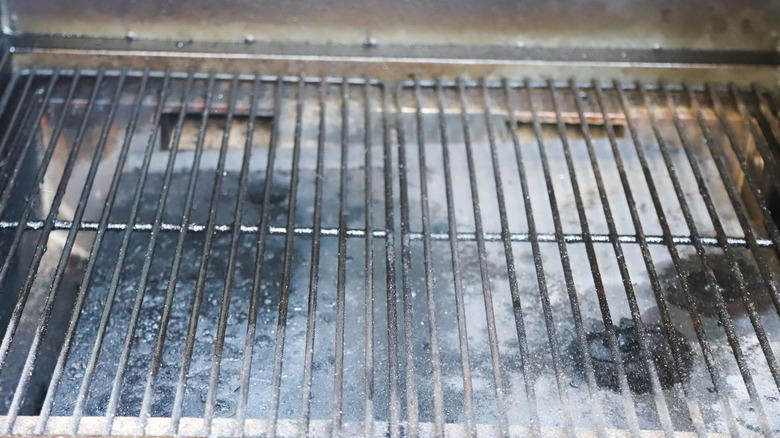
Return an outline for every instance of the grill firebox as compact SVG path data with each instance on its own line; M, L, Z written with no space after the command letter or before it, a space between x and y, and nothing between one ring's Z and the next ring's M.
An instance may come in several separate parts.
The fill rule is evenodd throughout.
M392 84L366 78L321 78L138 70L30 69L16 71L1 97L0 184L0 300L16 304L1 310L0 389L3 433L195 435L432 435L605 434L777 434L780 429L780 369L775 356L780 319L778 205L778 96L768 90L715 83L702 88L660 83L408 80Z

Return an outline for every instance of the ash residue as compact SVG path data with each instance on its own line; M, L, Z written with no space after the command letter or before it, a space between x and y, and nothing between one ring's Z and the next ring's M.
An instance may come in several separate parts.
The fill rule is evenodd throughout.
M718 318L718 303L713 286L709 284L705 274L705 270L698 255L694 254L683 259L681 263L681 273L687 282L689 290L695 302L698 312L707 317ZM712 254L707 256L707 261L713 272L717 281L718 288L726 304L729 314L733 317L746 317L747 311L742 299L742 292L729 259L719 254ZM759 312L772 306L772 301L762 277L757 267L752 260L752 255L739 250L736 254L737 263L745 281L747 292ZM663 280L665 294L669 302L683 309L687 309L687 300L682 288L676 279L676 271L674 265L670 265L659 273Z
M662 388L667 389L687 378L693 363L691 348L680 333L675 330L675 338L679 341L674 354L667 339L667 332L662 326L654 324L645 324L646 341ZM651 388L650 375L641 353L641 343L638 330L633 321L625 318L614 329L619 351L618 354L628 381L629 388L634 392L640 394L649 392ZM597 385L619 392L619 379L610 347L607 330L589 332L586 336L588 353L592 361ZM569 348L570 355L573 359L575 367L581 375L584 371L584 356L579 344L576 340ZM675 353L679 357L681 368L675 374Z

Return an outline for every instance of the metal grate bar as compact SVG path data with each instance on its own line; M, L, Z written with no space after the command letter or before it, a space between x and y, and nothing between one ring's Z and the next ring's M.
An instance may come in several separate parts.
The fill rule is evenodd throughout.
M739 285L740 292L758 340L776 385L780 391L780 371L766 332L752 300L743 275L734 257L728 244L723 245L724 254L729 258ZM749 241L753 234L748 223L745 213L735 198L731 197L737 215ZM764 259L759 252L754 252L762 275L770 292L774 287ZM777 235L777 228L768 213L764 218L768 228L775 227L773 232ZM716 111L722 110L721 104L710 88L710 92ZM725 235L722 225L717 221L715 225L719 235ZM731 143L735 149L739 148L738 143ZM727 191L732 194L731 188L727 187ZM748 179L749 186L753 179ZM734 139L730 134L729 141ZM744 166L742 171L747 172ZM726 179L727 186L730 182Z
M5 182L4 188L0 200L0 217L6 211L11 194L19 176L22 166L23 161L26 157L34 142L35 136L33 132L19 149L17 156L11 158L15 164L9 175L6 171L2 178ZM45 112L46 107L51 97L58 76L55 72L52 76L47 87L42 103L37 112L34 119L33 126L38 126ZM33 113L34 106L31 102L20 125L20 128L13 142L11 147L23 138L22 132L24 131L21 127L26 126ZM51 154L47 154L42 162L38 174L42 177L48 167L48 163L51 158ZM24 201L29 203L31 197L29 194Z
M284 247L282 279L274 353L274 361L271 382L271 395L269 405L269 419L271 435L275 437L279 412L279 401L281 386L283 358L286 335L292 269L293 233L291 232L294 227L299 178L302 122L304 99L304 81L300 80L296 93L296 109L293 154L288 198L287 231Z
M774 277L769 267L769 262L759 250L755 242L756 238L753 229L750 224L743 204L739 202L733 189L727 185L727 189L738 219L744 231L748 245L752 252L759 268L760 273L780 315L780 297ZM762 160L771 168L775 175L778 169L772 153L762 135L757 131L754 123L748 121L749 117L745 106L733 86L731 91L741 115L748 118L743 121L747 132L751 132L761 154ZM776 254L780 255L779 241L780 234L775 223L768 214L763 214L764 223L773 241ZM766 334L760 336L759 332L764 332L758 315L752 317L758 319L753 323L763 347L772 357L771 348L766 341ZM746 288L740 287L745 297L745 303L748 308L755 308L749 296L750 292ZM778 381L776 359L772 358L770 367L776 382ZM746 175L749 185L755 190L756 184L750 175ZM713 101L716 109L722 109L722 105L716 96ZM722 225L718 222L716 226L720 235L726 235ZM740 150L737 154L740 162L747 159ZM727 134L730 141L737 141L733 134ZM735 149L739 149L738 143L731 143ZM772 182L777 185L776 178L771 178ZM723 125L726 130L730 131L727 125ZM750 315L754 315L755 311L749 311ZM742 166L743 173L746 167ZM731 246L726 243L725 247Z
M435 435L443 436L445 428L445 420L439 340L437 325L435 295L434 288L433 259L430 235L430 209L428 196L428 182L425 138L422 108L419 83L415 83L414 96L416 108L416 126L418 149L421 212L422 228L423 254L425 269L425 282L429 324L431 357L433 376Z
M36 76L36 69L33 67L27 76L20 98L16 103L14 110L9 121L8 126L12 128L17 126L16 122L23 109L26 102L29 102L22 120L26 121L33 108L33 100L27 96L31 89L34 80ZM0 145L0 154L6 153L6 149L11 147L16 143L16 139L9 144L8 141L13 132L17 132L17 137L22 130L7 129L4 133ZM58 69L52 72L52 76L59 75ZM13 93L8 93L9 100ZM27 123L23 122L19 126L23 126ZM79 78L77 74L74 79ZM4 180L6 175L2 175Z
M5 366L10 346L16 332L34 280L42 257L46 249L46 242L51 229L51 225L61 202L69 177L75 163L74 158L78 152L79 142L69 156L54 198L42 232L35 246L35 250L23 285L18 294L17 301L0 346L0 370ZM18 250L24 227L18 227L15 233L4 264L0 273L0 285L6 280L13 257ZM32 214L34 201L29 195L25 200L25 206L22 214L25 220ZM49 161L44 159L35 178L39 187L42 182ZM50 81L44 101L46 103L51 94L55 80ZM53 141L49 146L46 158L50 158L57 141ZM15 177L18 173L17 171L9 183L7 188L13 187ZM92 96L97 92L98 87L96 86Z
M175 397L173 405L170 433L174 435L178 433L179 425L182 415L184 392L189 374L199 316L204 294L205 280L210 254L210 247L212 243L214 234L213 229L216 217L216 199L220 192L223 176L226 146L224 145L220 148L219 157L219 163L215 172L215 180L209 203L207 226L204 244L199 263L198 275L193 293L193 299L189 311L189 318L185 343L182 355L182 362L177 379ZM214 78L213 73L209 80L205 104L198 135L196 150L203 150L210 109L214 96ZM230 97L232 103L236 86L235 81L231 86Z
M347 243L346 238L347 218L346 214L347 180L349 121L349 87L345 79L342 85L341 93L342 97L341 108L341 136L339 196L339 220L338 258L336 312L337 318L336 323L334 377L334 392L332 412L332 436L337 437L341 436L342 422L343 388L344 368L344 343L346 271Z
M597 258L591 237L589 224L586 215L572 156L569 140L564 127L559 116L558 131L562 143L563 151L581 226L585 240L585 245L596 292L598 297L599 306L611 356L618 379L619 386L623 404L623 408L629 428L634 436L639 436L639 426L636 411L631 397L627 379L622 360L620 356L618 344L613 322ZM556 115L560 114L561 100L555 87L550 86L552 100ZM540 154L544 157L544 143L537 140ZM529 106L534 109L530 88L528 92ZM543 163L548 162L543 157Z
M84 375L78 393L72 416L71 431L72 435L78 433L79 428L89 390L93 380L111 312L113 307L127 251L132 233L128 228L125 232L113 274L107 297L101 314L101 318ZM154 127L147 146L147 152L144 157L143 171L140 182L137 186L133 201L130 218L135 218L141 202L143 189L151 159L151 151L156 138L160 118L164 101L167 96L168 78L165 78L162 89L160 100L156 111ZM84 117L85 123L88 118Z
M780 314L780 298L774 278L770 270L768 261L755 244L755 234L750 224L743 204L739 203L732 188L727 185L727 190L734 206L737 217L745 233L749 245L759 268L760 273L778 311ZM755 311L755 307L750 296L750 291L744 286L744 281L740 280L740 287L753 324L776 383L780 390L780 371L765 332L758 316ZM746 178L758 201L765 201L753 178L746 169L746 165L741 164L747 160L734 135L725 123L725 119L720 119L723 125L733 149L737 155ZM777 167L773 155L769 150L765 140L761 134L755 130L755 124L745 119L744 123L746 130L750 132L761 153L762 160L776 171ZM780 240L776 240L780 235L776 225L768 212L762 209L764 224L774 243L775 252L780 255L780 250L777 245ZM737 94L733 94L736 90L732 88L732 94L737 104L740 113L747 114L743 103ZM710 88L710 92L716 110L722 109L722 105ZM726 234L719 222L717 226L720 235ZM771 178L772 182L777 185L776 178ZM742 277L740 272L736 272L738 279ZM725 244L724 251L731 245Z
M406 142L401 109L403 108L401 100L402 86L397 86L394 94L395 102L395 127L397 135L398 149L399 187L400 203L401 255L403 299L404 348L406 365L405 376L408 434L414 438L419 435L419 412L418 405L417 384L415 380L413 308L409 275L411 268L411 250L408 236L410 229L406 150Z
M613 248L627 297L633 320L636 326L640 341L640 348L642 359L646 364L651 381L651 388L659 417L667 437L673 435L673 430L665 397L661 391L656 371L647 346L647 335L641 319L639 307L627 265L623 262L625 258L621 243L613 239ZM575 105L580 116L581 126L591 165L597 185L602 207L609 230L612 235L617 234L614 217L609 202L600 168L593 144L592 136L589 126L582 110L582 101L576 84L572 83L571 87L573 91ZM639 234L642 230L636 230Z
M550 345L550 349L559 398L562 406L568 405L564 388L560 351L563 345L555 328L555 323L550 304L550 298L545 271L538 239L536 222L531 201L523 158L520 152L520 148L516 146L515 151L519 169L522 193L533 256L535 270L539 292L542 304L547 335ZM534 133L541 149L542 137L537 112L534 106L533 102L529 102L531 106ZM491 141L494 174L496 182L497 190L501 187L499 169L497 161L494 143ZM571 426L571 418L564 407L562 411L564 425L569 436L575 436ZM499 193L499 208L503 210L503 194ZM509 228L504 224L508 220L501 214L502 229ZM542 161L544 162L545 155L541 151ZM530 101L532 98L529 90L528 96ZM513 132L513 141L517 135ZM506 256L509 261L508 252Z
M634 202L630 202L632 219L641 236L641 247L653 284L653 291L660 311L663 324L675 353L673 357L675 365L672 369L676 380L683 382L682 387L694 425L700 436L706 433L698 404L694 398L692 391L682 374L684 366L680 353L681 341L678 336L664 296L661 290L657 273L648 250L647 245ZM650 168L647 161L644 150L631 118L625 94L622 90L618 89L618 95L621 108L625 115L633 144L643 172L659 222L663 230L665 242L675 265L679 270L680 258L671 237L671 233ZM627 196L630 196L624 166L618 149L615 145L614 130L610 123L609 127L610 139ZM674 170L664 145L661 150L681 205L686 203ZM648 110L648 117L651 122L653 131L660 143L664 141L657 126L654 115L646 101L646 95L642 86L638 84ZM733 419L728 405L723 403L723 398L718 397L727 415L727 421L731 430L733 430ZM684 285L685 291L689 293L687 283L678 271L677 280ZM603 92L597 87L599 94L599 102L603 110Z
M764 90L760 90L757 86L753 86L752 93L758 100L761 116L768 125L775 143L780 139L780 126L770 107L770 99L765 94ZM771 165L776 173L780 167L770 149L765 151L761 151L763 158ZM738 90L732 91L738 93Z
M6 86L0 99L0 116L4 115L12 96L16 90L16 85L21 75L14 71ZM0 155L3 155L5 152L5 145L8 143L0 143L3 146L0 146ZM32 76L27 78L27 82L31 83ZM12 126L10 122L8 126Z
M624 162L618 146L614 127L609 119L605 121L609 140L615 162L629 209L633 225L636 231L642 256L648 273L655 298L661 312L669 345L678 347L678 351L673 356L674 363L671 369L677 381L685 382L680 370L684 368L678 354L680 342L675 333L666 305L657 271L647 244L644 238L644 231L625 168ZM694 399L686 397L689 414L698 433L703 436L705 432L698 406ZM659 377L650 366L652 362L647 346L647 335L640 330L640 336L646 336L642 339L645 358L648 364L656 397L661 397ZM601 86L598 82L594 82L593 87L596 92L597 100L602 113L606 114L605 96ZM649 170L643 161L643 171L647 170L645 174L654 204L657 199L657 194ZM635 296L631 290L629 302L633 312L639 313L639 306ZM673 434L673 429L670 418L663 418L667 434ZM633 129L629 128L635 148L639 147L639 141ZM622 90L618 90L621 104L625 104ZM660 200L656 206L660 207ZM665 400L661 400L664 405ZM628 114L624 111L627 118Z
M72 228L69 232L48 291L42 314L34 336L18 383L8 412L7 421L2 433L11 433L13 424L16 419L33 370L41 339L45 333L55 297L60 286L76 238L77 228ZM89 169L86 181L81 193L77 209L74 213L74 221L80 221L83 216L93 186L99 163L105 149L108 138L109 129L113 124L116 111L123 90L125 75L120 75L114 97L108 116L101 131L101 135Z
M365 360L364 364L365 372L364 382L365 390L363 432L365 436L374 436L374 368L373 364L374 358L374 319L373 315L374 309L374 251L373 247L374 227L372 208L373 193L372 162L372 141L371 134L372 130L371 105L369 87L365 86L364 91L364 143L365 147L364 160L364 203L365 225L365 325ZM318 149L318 160L321 155ZM370 82L367 77L366 82Z
M773 104L776 113L780 113L780 108L778 107L778 103L780 103L780 94L775 88L769 90L769 99Z
M463 126L463 138L466 151L470 187L475 226L475 230L482 287L488 329L488 338L490 346L491 362L493 374L493 382L497 408L498 426L501 435L508 436L505 407L504 394L505 389L501 372L499 351L491 286L488 271L480 205L476 177L476 172L472 150L471 137L468 116L466 112L467 103L463 84L460 80L457 86L461 111L461 122Z
M706 263L707 258L703 251L697 250L705 265L705 274L710 285L715 287L715 296L719 305L718 312L739 369L754 408L757 411L761 428L765 435L771 434L767 417L750 372L746 365L746 361L735 332L733 321L727 311L722 296L717 288L717 281L712 270ZM705 143L709 148L712 137L708 133L709 129L704 121L700 119L701 110L693 92L689 89L688 94L692 107L699 120L699 124L706 139ZM718 157L715 156L715 151L711 150L713 157L725 186L729 190L728 176L723 171L723 166ZM698 181L704 181L695 159L689 155L689 162ZM707 206L712 218L716 217L711 207ZM673 105L673 101L667 99L671 109L676 112ZM688 145L683 141L684 150L688 151ZM680 132L681 139L685 133ZM705 186L700 183L700 188Z
M767 141L754 119L750 114L735 84L731 83L729 86L730 96L736 104L737 108L742 120L742 124L746 132L750 132L752 138L760 153L763 162L777 174L778 166L774 156L769 147ZM780 181L772 178L771 182L775 189L780 188ZM759 101L761 98L758 94L754 92ZM762 113L765 110L761 108Z
M232 234L228 258L228 269L226 273L226 279L222 295L210 373L204 420L204 435L210 435L216 402L216 394L223 352L231 298L234 285L240 231L239 227L235 226ZM249 161L251 157L253 121L256 116L256 108L255 97L259 88L259 81L256 81L252 94L250 95L252 111L249 118L247 135L239 178L239 186L233 214L234 224L240 224L242 218L243 206L246 198ZM231 99L226 126L231 125L236 98L236 91L238 82L235 77L231 89ZM230 133L230 129L225 129L222 142L222 161L227 150Z
M236 416L238 424L236 434L244 437L247 414L247 405L249 384L252 365L252 360L259 302L260 285L264 264L270 215L269 209L271 190L264 190L261 218L259 227L260 231L257 242L255 266L252 283L252 289L243 357L243 361L240 379L239 398ZM274 167L279 136L279 118L275 118L269 142L268 154L265 173L264 187L271 187L274 175ZM279 114L282 101L282 88L283 83L280 77L276 85L274 95L274 104L275 114Z
M533 254L537 279L545 308L546 312L549 308L549 298L546 288L543 268L539 252L539 235L535 222L528 185L525 163L518 137L515 129L510 129L521 186L522 196ZM556 241L562 232L560 228L560 218L558 214L555 197L549 178L549 167L546 160L537 112L535 106L530 102L532 122L535 136L537 140L551 207L551 211L556 227ZM519 306L520 301L519 294L516 290L516 274L512 271L510 283L512 288L513 300L517 302L515 319L522 349L526 349L525 345L525 334L520 332L522 317ZM492 130L488 130L497 192L502 190ZM593 394L593 372L589 357L585 354L584 359L586 366L586 374L588 381L589 393ZM510 252L512 247L506 242L512 238L509 234L504 240L506 258L508 267L514 272L513 257ZM575 328L578 332L582 332L582 325L576 298L571 302L574 307ZM556 363L556 381L562 406L567 406L566 397L560 386L560 368ZM508 114L514 114L509 86L505 83L505 94ZM562 263L567 264L566 249L563 239L559 241L559 250L562 250ZM486 109L486 123L490 126L489 105L484 87L483 92ZM569 271L565 266L567 289L573 292L573 284L570 278ZM509 232L505 215L501 213L502 229L505 235ZM548 338L557 339L554 329L547 323ZM603 428L597 412L595 418L599 432L603 436ZM499 194L499 209L504 210L503 194ZM527 381L527 392L532 394L533 384ZM571 421L564 412L565 424ZM557 354L557 348L552 348L553 354ZM533 417L538 416L537 412L532 412ZM567 431L571 435L571 425ZM526 376L531 374L525 371ZM531 97L529 90L529 102Z
M437 81L436 88L437 103L439 111L439 123L441 140L446 197L448 227L453 277L453 285L456 308L460 356L464 394L464 402L466 414L466 432L471 438L476 436L476 423L473 404L473 387L469 357L469 348L464 299L463 287L461 275L461 266L457 233L457 227L454 201L449 149L450 145L447 129L444 109L445 105L441 81Z
M99 227L99 223L88 221L75 222L64 220L54 220L52 230L67 230L74 228L84 231L96 231ZM136 222L132 224L116 222L109 222L105 231L124 231L128 228L135 232L143 232L152 231L153 223ZM205 231L205 224L197 223L176 224L163 222L160 226L160 232L180 232L184 227L188 232L201 233ZM564 233L563 238L566 243L584 243L585 237L580 233ZM363 238L367 235L365 229L355 228L346 228L346 238ZM727 236L726 241L733 246L746 247L750 244L744 237ZM39 230L44 227L45 221L29 220L25 222L25 231ZM693 245L692 237L685 235L673 235L673 242L678 245ZM529 242L529 233L510 233L508 237L511 242ZM292 233L298 236L307 236L315 234L313 227L294 227ZM321 237L339 237L339 228L321 227L320 231ZM664 245L664 235L644 235L647 243L653 245ZM552 243L557 242L556 234L537 232L539 242ZM592 241L596 243L611 243L609 234L591 233ZM244 234L258 234L260 227L253 225L239 225L239 231ZM475 232L457 232L455 238L460 241L475 241ZM502 242L501 233L483 232L485 242ZM636 236L629 234L618 234L616 239L622 243L638 243ZM755 245L760 248L774 248L772 240L764 238L755 238ZM430 232L429 236L432 241L449 241L449 233ZM717 237L698 237L703 245L716 247L720 245ZM234 224L215 225L215 233L233 233ZM267 231L271 235L284 235L288 232L286 227L271 226ZM20 221L0 221L0 229L13 229L19 226ZM410 241L422 241L424 237L422 232L410 231L409 235ZM386 238L385 230L371 230L372 238Z
M693 323L702 352L720 405L725 415L725 420L730 431L736 431L736 424L733 413L723 391L724 386L719 369L713 358L713 354L705 333L695 302L691 295L686 270L682 267L679 253L671 236L671 232L656 189L647 167L644 151L639 141L634 140L635 148L642 165L646 180L650 189L657 216L666 236L667 247L675 268L676 280L681 284L688 303L688 311ZM697 233L697 228L693 219L678 176L667 146L667 142L661 133L658 122L651 107L645 87L639 87L644 103L648 109L648 117L680 205L687 224L693 233ZM663 307L662 314L665 326L669 319L665 299L658 299L659 306ZM629 120L629 127L632 131L632 139L636 135L625 102L625 97L621 95L621 102ZM686 384L682 388L688 392ZM705 202L710 198L704 195ZM678 369L682 366L678 362Z
M748 244L754 256L765 284L769 291L779 315L780 315L780 292L775 281L774 275L770 270L768 261L759 250L756 241L755 234L749 224L743 208L736 208L736 214L745 232ZM744 104L735 87L731 87L731 94L737 104L739 111L744 117L744 124L749 128L758 147L763 161L769 168L770 174L777 175L780 170L775 160L773 152L769 150L769 146L763 136L757 129L758 129L754 122L748 122L749 116ZM759 93L755 93L759 99L762 113L767 118L767 109L763 100ZM779 186L776 178L770 178L775 186ZM773 222L770 226L770 233L772 233L771 226L776 226ZM777 246L774 246L776 253L779 251ZM749 300L751 307L753 302Z
M145 294L152 262L154 255L163 215L169 196L174 164L179 150L177 142L170 151L166 168L160 196L157 203L154 221L154 226L151 232L145 254L144 263L141 269L139 282L136 287L136 294L122 347L122 352L119 359L106 412L106 421L104 425L104 434L110 434L112 429L120 394L122 381L129 358L130 351L137 327L140 313ZM155 141L157 132L154 131L150 141Z
M0 98L0 117L4 114L11 96L15 90L15 86L19 76L18 72L12 71L11 75L8 81L5 85L2 96ZM6 68L7 64L11 57L11 51L5 51L0 62L0 72ZM0 156L2 156L4 147L0 145Z
M133 429L140 435L209 436L275 434L419 436L549 434L608 436L615 427L630 435L776 434L780 375L773 344L780 314L780 234L771 216L777 181L766 181L780 165L773 151L779 130L771 91L714 86L697 90L642 84L599 84L411 80L391 85L368 79L116 71L100 70L92 74L33 71L5 91L5 160L0 241L9 248L0 271L0 296L14 300L0 353L0 394L5 400L4 433L110 434ZM384 245L384 279L376 283L375 244ZM47 387L37 400L41 379ZM114 144L117 128L125 135Z
M323 81L319 88L319 120L317 146L317 161L315 173L315 186L313 220L312 240L311 263L309 274L309 293L307 307L308 311L307 318L303 384L302 383L301 435L307 435L309 431L311 408L311 391L313 368L314 344L317 309L317 298L319 285L320 254L322 225L324 152L325 144L326 118L326 98L327 86Z
M390 405L389 433L391 438L397 438L401 437L400 420L401 412L398 382L399 376L398 349L398 321L396 279L395 228L393 192L393 158L391 141L390 102L390 92L387 85L382 85L382 124L384 157L383 161L384 177L386 239L385 244L386 276L387 329L388 337L388 381Z
M693 109L697 116L698 121L705 139L709 139L705 143L710 151L717 167L735 210L739 210L737 199L731 195L735 195L733 182L730 176L725 171L723 157L719 156L712 143L712 136L709 128L700 116L701 110L698 100L691 90L688 88L688 95ZM709 87L710 94L715 110L718 114L733 150L737 155L746 179L751 186L753 181L749 173L744 165L744 157L739 149L738 144L727 127L723 118L723 109L720 105L719 101ZM740 367L747 389L759 415L764 416L766 415L760 398L758 394L753 380L747 367L743 370ZM753 320L756 315L750 315L756 333L770 367L773 368L773 355L767 355L768 351L764 346L763 337L765 341L765 336L761 335ZM745 363L744 353L739 349L739 343L735 335L731 344L737 359L737 363L741 365ZM722 312L721 319L725 316L724 326L728 332L733 330L733 323L727 312ZM774 228L774 233L768 225L769 233L777 236L777 227ZM769 435L769 428L765 427L763 432ZM759 193L755 193L759 200L763 200ZM765 215L765 223L769 217ZM716 293L716 299L721 295ZM735 274L739 275L739 270Z
M146 381L139 417L138 432L144 435L149 414L151 408L154 388L162 357L162 351L165 341L170 318L178 275L180 269L184 242L188 228L181 225L179 229L179 234L166 290L165 297L165 303L162 310L160 320L160 326L156 337L149 370ZM182 225L189 221L191 215L196 183L199 173L199 165L202 154L202 147L197 147L193 161L192 170L189 176L187 194L182 213ZM190 74L183 94L181 110L179 114L172 142L172 148L177 151L180 144L182 131L194 75ZM208 87L209 91L214 85L210 82Z
M56 194L49 209L49 213L45 222L43 230L36 245L36 249L25 284L20 292L19 299L15 308L15 314L6 332L3 344L0 348L2 357L5 358L28 298L43 255L48 245L47 241L52 228L52 224L57 214L68 183L76 161L79 150L82 145L87 126L87 119L91 115L103 76L98 75L90 97L90 103L87 107L85 114L67 161L58 186ZM40 166L36 180L39 186L41 185L59 136L65 117L64 113L57 126L60 128L52 138L46 155ZM26 221L31 212L32 204L31 200L28 196L22 221ZM45 104L48 99L44 99L38 120L42 117ZM51 90L54 84L57 74L52 76ZM17 233L21 238L22 227L18 227Z
M100 222L90 253L89 261L85 269L83 279L73 309L63 345L60 351L50 384L46 394L36 428L36 434L45 432L47 422L50 416L56 394L64 372L64 368L68 359L73 339L82 309L87 296L88 286L96 265L97 255L103 240L108 222L111 209L113 208L119 185L121 170L124 166L129 150L130 140L136 125L139 111L148 80L148 76L143 76L139 92L139 96L133 110L128 126L106 201L102 210Z
M726 134L731 150L735 153L748 186L756 201L763 202L762 206L766 204L766 200L758 185L749 169L748 160L726 118L722 104L712 88L708 86L708 92L711 99L721 125ZM749 246L754 233L747 219L745 210L736 191L735 185L732 177L725 172L726 168L722 158L714 152L712 154L722 176L723 181L738 218L746 236ZM760 208L760 212L764 226L772 241L776 254L780 255L780 231L765 208ZM703 118L698 116L701 112L698 101L694 98L691 105L696 109L697 119L705 135L708 135L709 129L705 125ZM770 275L766 272L764 258L756 251L756 258L762 270L762 274L767 279ZM692 97L696 97L690 89L688 95ZM777 286L769 286L770 291L774 291ZM771 157L769 153L766 158L761 158L768 161ZM707 143L708 146L712 152L712 145Z
M564 271L566 286L577 334L577 340L583 353L583 360L590 398L595 399L595 378L592 361L590 355L586 354L587 346L579 302L571 270L566 242L562 237L563 231L557 199L552 183L552 179L540 124L536 109L529 88L528 97L532 115L534 132L539 150L546 187L555 229L555 235ZM539 238L533 218L533 207L531 203L526 174L526 169L517 134L514 129L510 129L518 167L529 229L534 233L535 252L538 252L538 244ZM604 437L603 423L603 413L598 403L593 403L593 415L600 435ZM505 89L508 114L515 113L510 103L510 91L508 84ZM559 390L562 406L568 405L563 396L563 391ZM558 108L556 101L557 96L553 95L553 103L557 112ZM561 139L565 142L565 131L560 131ZM565 129L559 118L559 129ZM494 168L498 167L494 163ZM587 227L583 227L584 232Z
M11 341L16 330L28 296L26 295L23 288L20 292L10 320L6 329L2 343L0 343L0 371L4 367ZM3 285L7 280L13 259L19 248L23 232L25 227L17 226L13 239L7 250L3 264L0 270L0 285ZM56 141L52 141L48 146L44 160L37 173L35 179L39 184L43 179L46 168L48 164L47 158L52 154ZM34 198L28 195L24 201L24 208L22 212L23 220L27 220L33 211ZM3 191L10 193L14 183L13 179L7 183ZM55 80L50 81L46 96L50 97ZM3 202L0 206L0 214L1 216L8 204L7 202ZM44 222L43 227L50 226L51 220ZM34 270L31 275L35 275ZM13 172L18 175L18 172Z

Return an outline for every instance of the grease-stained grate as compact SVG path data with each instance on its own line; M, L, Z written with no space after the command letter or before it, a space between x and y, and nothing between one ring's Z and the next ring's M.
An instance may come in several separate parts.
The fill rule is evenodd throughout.
M14 74L2 98L0 241L3 247L0 297L3 301L0 387L4 433L196 435L355 434L378 435L585 433L757 433L774 436L779 427L777 347L780 303L776 281L780 240L776 224L778 114L776 97L770 91L717 85L698 88L652 84L576 84L452 81L409 81L393 85L362 79L330 79L165 72L53 70L28 70Z

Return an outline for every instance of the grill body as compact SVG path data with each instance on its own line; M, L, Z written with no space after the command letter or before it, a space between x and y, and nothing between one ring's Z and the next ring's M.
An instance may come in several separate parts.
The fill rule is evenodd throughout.
M675 20L693 13L683 6L648 6L661 24L644 23L643 33L663 29L663 49L644 37L594 29L587 44L576 44L586 31L557 10L535 8L529 16L573 22L567 33L544 21L526 30L519 45L516 24L499 18L517 6L498 4L475 16L453 46L440 45L476 4L457 2L446 15L435 2L415 6L421 14L406 22L394 5L369 3L346 17L339 12L357 6L335 1L322 18L277 5L226 3L219 13L238 25L193 34L191 24L208 22L209 5L155 17L156 6L142 2L131 10L81 0L55 7L83 7L94 13L52 21L37 1L5 3L2 67L5 83L0 99L0 329L0 430L7 435L289 436L293 435L438 436L677 436L776 435L780 429L780 367L775 356L780 332L778 158L780 128L777 63L771 32L777 23L775 5L760 5L720 20L729 2L713 6L703 24L721 29L694 41ZM626 2L603 14L605 23L629 22L642 14ZM278 33L279 21L294 17L306 23L287 32ZM337 43L308 42L318 30ZM393 20L375 23L382 10Z

